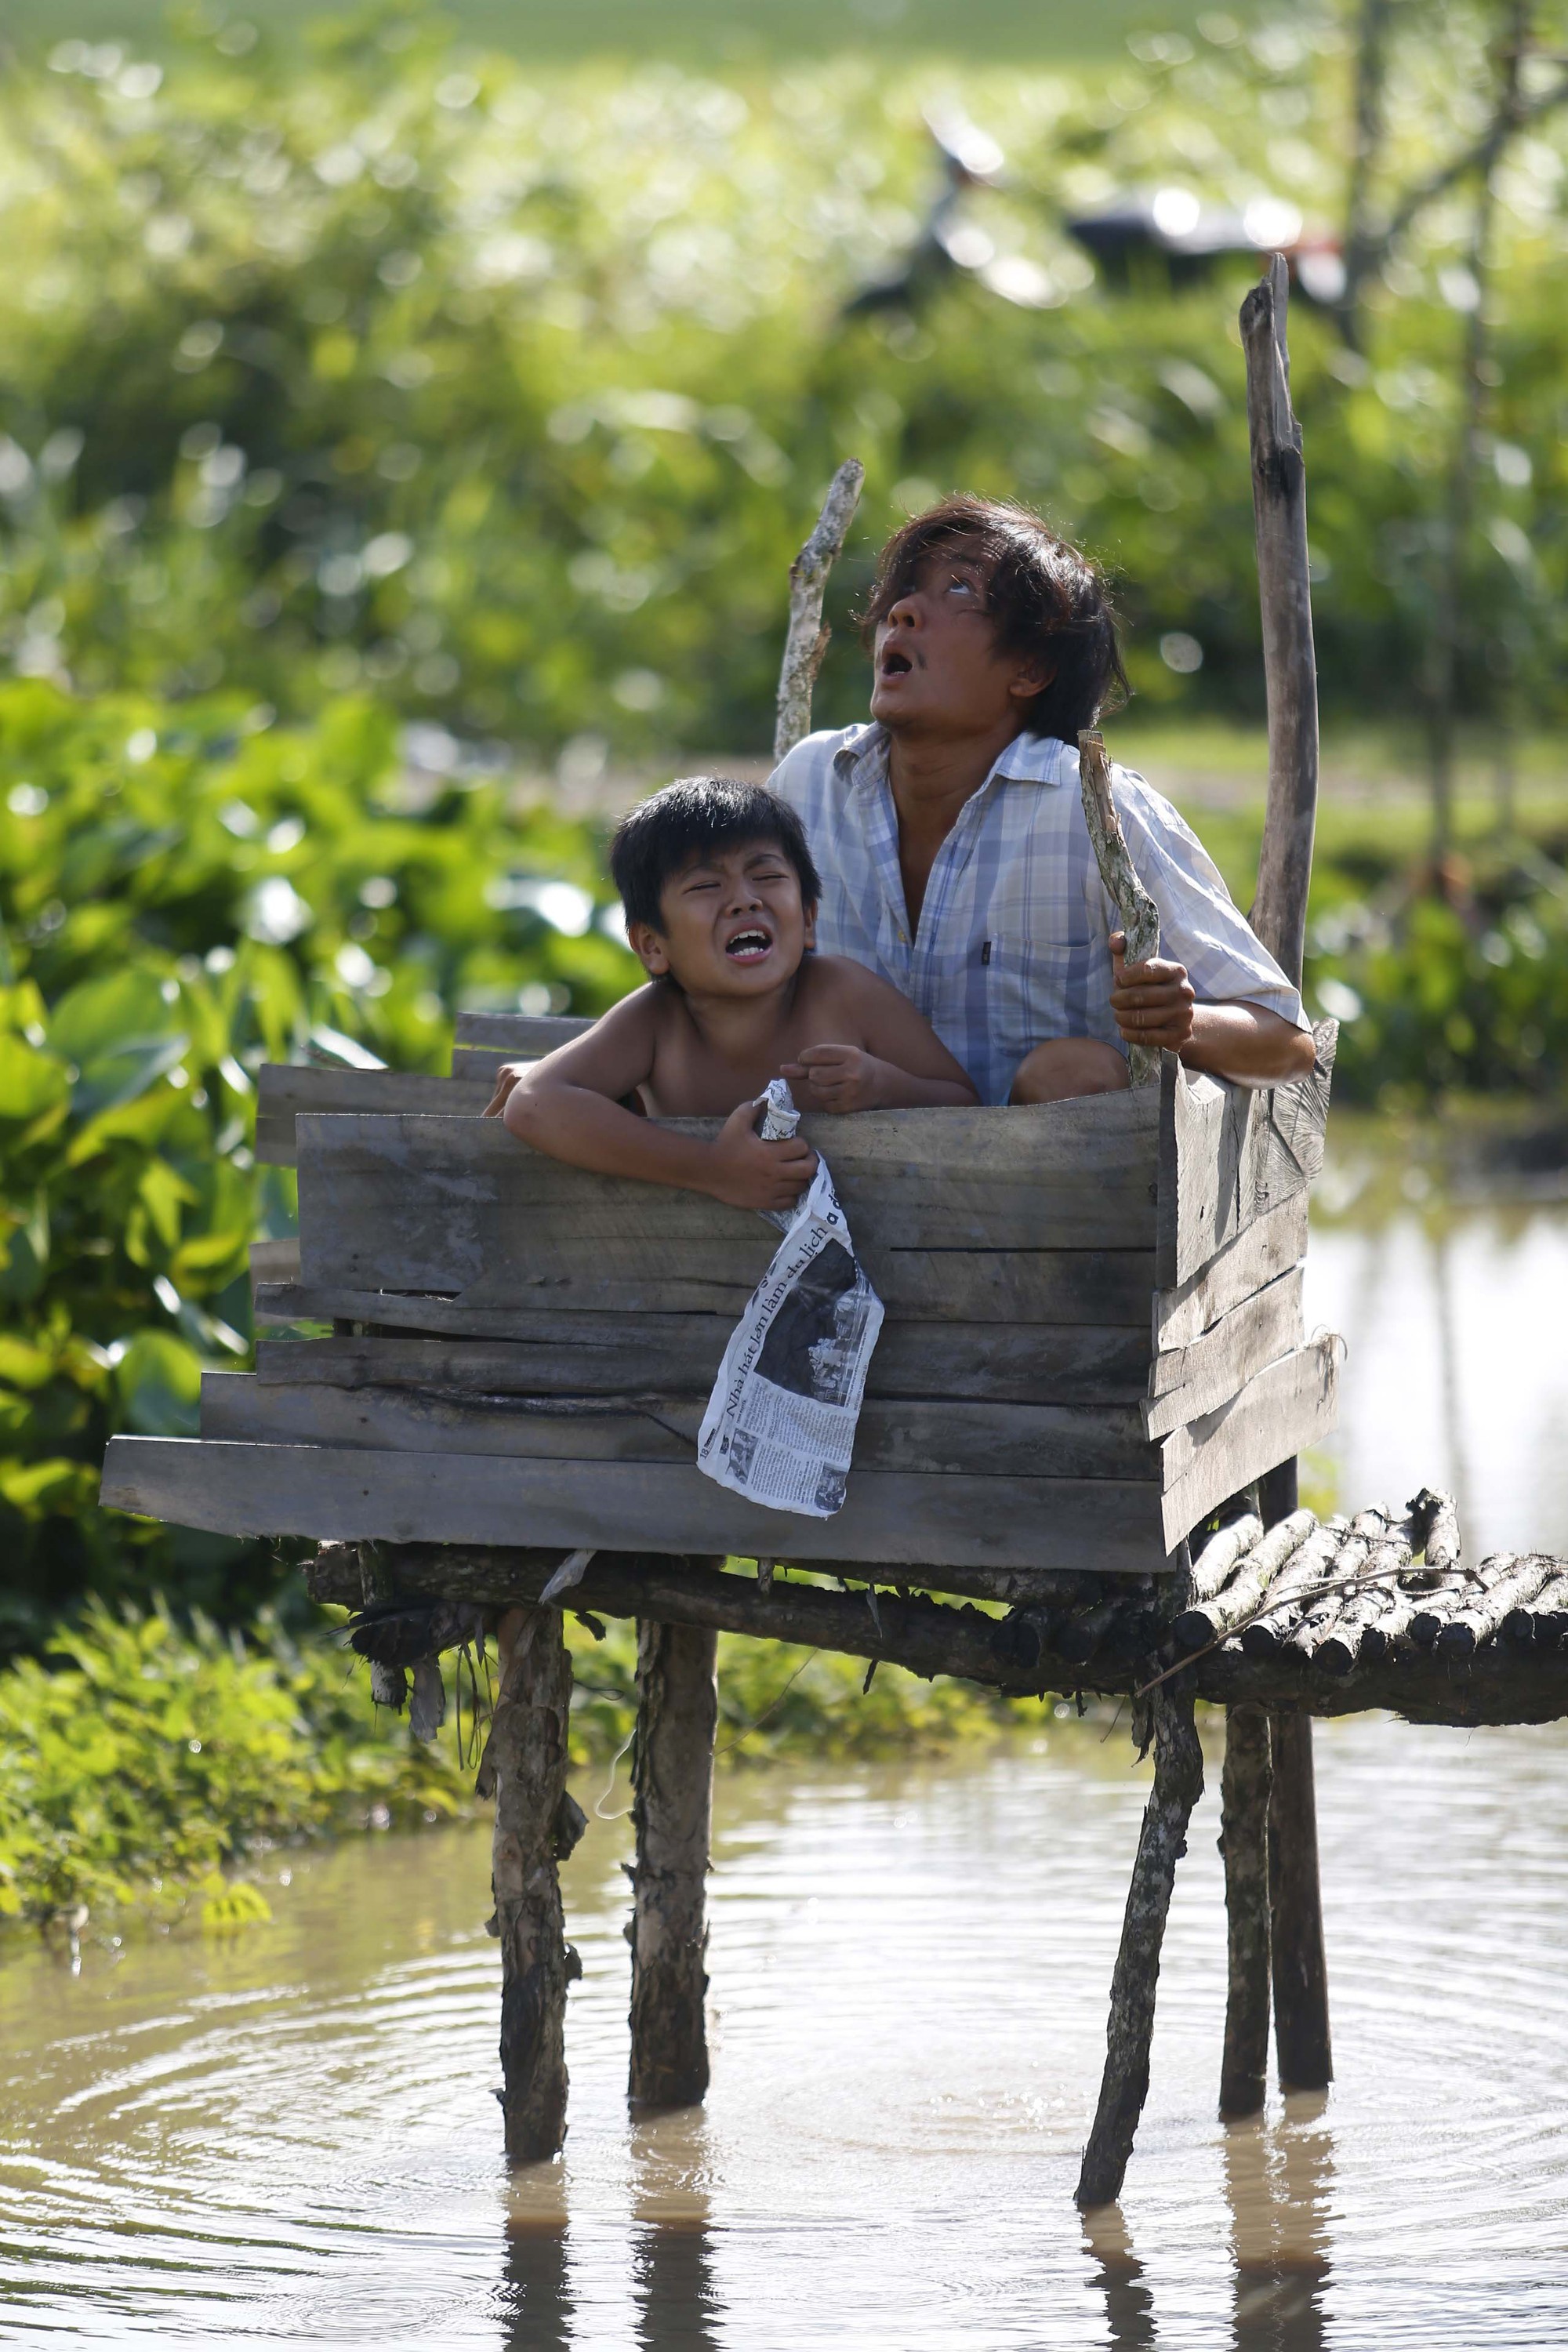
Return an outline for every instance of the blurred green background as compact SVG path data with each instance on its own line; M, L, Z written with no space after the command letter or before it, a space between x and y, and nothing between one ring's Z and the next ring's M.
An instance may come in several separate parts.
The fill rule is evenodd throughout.
M439 1067L461 1007L600 1010L633 976L601 877L604 825L640 788L697 763L765 766L789 562L841 457L866 461L867 497L833 590L819 721L861 716L865 683L851 618L879 539L910 510L955 486L1028 499L1108 563L1119 585L1135 697L1111 743L1195 814L1245 904L1260 827L1262 697L1238 304L1270 240L1295 247L1294 398L1305 429L1327 775L1309 974L1312 1004L1343 1018L1340 1095L1396 1109L1482 1095L1552 1101L1568 1038L1568 795L1563 794L1568 29L1561 8L1381 0L1264 12L858 4L379 12L357 18L67 2L7 16L0 100L0 1643L35 1647L86 1596L169 1595L241 1621L284 1585L268 1553L100 1517L96 1470L110 1431L190 1431L202 1363L242 1361L250 1343L246 1244L292 1218L289 1182L255 1170L249 1136L259 1060L310 1054Z

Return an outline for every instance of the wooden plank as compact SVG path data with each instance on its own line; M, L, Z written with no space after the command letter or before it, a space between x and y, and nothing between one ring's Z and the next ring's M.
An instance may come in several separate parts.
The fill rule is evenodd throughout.
M1283 1202L1306 1192L1321 1170L1337 1024L1324 1022L1316 1029L1320 1070L1306 1079L1273 1088L1250 1090L1183 1067L1173 1055L1165 1055L1162 1077L1157 1250L1160 1285L1164 1288L1185 1283L1241 1234Z
M363 1286L374 1254L376 1286L464 1288L500 1249L510 1255L556 1243L576 1252L584 1244L698 1242L706 1255L728 1238L745 1237L748 1264L764 1225L754 1214L680 1188L593 1174L523 1147L497 1122L393 1116L331 1118L300 1130L310 1158L301 1176L307 1278ZM1034 1250L1148 1249L1154 1245L1154 1151L1158 1105L1123 1092L1056 1105L999 1109L935 1109L806 1119L803 1130L828 1160L858 1248ZM432 1231L444 1265L460 1239L465 1251L461 1278L405 1280L384 1253L390 1239L426 1264ZM717 1120L668 1122L677 1131L713 1137ZM350 1240L356 1255L345 1262L333 1237Z
M492 1543L853 1561L877 1566L1078 1569L1121 1573L1153 1572L1168 1566L1157 1482L917 1475L892 1472L853 1473L845 1507L827 1520L768 1510L726 1492L684 1464L525 1463L513 1457L121 1437L110 1441L100 1498L104 1506L214 1532L411 1542Z
M454 1078L483 1085L487 1090L487 1101L492 1089L496 1075L504 1063L519 1063L528 1066L541 1056L504 1054L495 1047L454 1046L451 1057L451 1074Z
M218 1371L203 1375L201 1427L204 1437L516 1456L530 1459L692 1462L707 1395L660 1391L608 1398L445 1395L396 1387L345 1389L260 1382L250 1373ZM1159 1465L1134 1409L868 1399L860 1415L854 1454L855 1466L938 1475L1151 1478Z
M248 1260L253 1306L259 1286L295 1283L299 1278L300 1258L298 1235L253 1242L249 1246Z
M539 1309L595 1311L627 1317L696 1314L738 1318L768 1260L714 1267L716 1253L688 1243L672 1266L673 1249L660 1252L658 1270L647 1270L652 1249L617 1250L606 1243L518 1272L505 1266L468 1290L371 1290L316 1282L258 1286L256 1311L259 1319L284 1322L351 1320L404 1331L482 1339L513 1339ZM1152 1252L894 1252L865 1253L868 1271L889 1314L910 1320L1108 1326L1147 1330L1153 1260Z
M256 1148L257 1160L271 1165L296 1164L295 1118L300 1113L414 1113L466 1118L481 1114L492 1092L479 1075L459 1078L427 1073L351 1069L333 1066L263 1064L258 1074Z
M1165 1438L1161 1450L1166 1481L1163 1528L1171 1551L1219 1503L1271 1468L1329 1435L1337 1423L1338 1384L1337 1338L1329 1334L1307 1343L1259 1371L1226 1403Z
M1153 1298L1152 1341L1156 1354L1177 1349L1195 1341L1240 1304L1261 1290L1304 1258L1308 1239L1309 1202L1304 1191L1289 1198L1253 1223L1184 1284L1157 1291Z
M455 1024L456 1044L462 1046L482 1046L509 1058L525 1055L542 1055L594 1025L592 1017L563 1015L526 1015L515 1013L486 1013L466 1012L458 1013Z
M1150 1438L1160 1437L1215 1409L1233 1396L1251 1375L1300 1344L1303 1337L1301 1270L1297 1266L1236 1307L1199 1339L1154 1358L1151 1370L1151 1398L1143 1407L1144 1428Z
M514 1338L493 1340L384 1336L260 1342L257 1351L258 1377L263 1383L427 1387L503 1394L606 1393L657 1387L709 1393L733 1325L722 1316L540 1315L516 1316ZM1145 1396L1149 1369L1148 1343L1135 1327L911 1323L886 1320L871 1364L867 1392L873 1397L1136 1406Z

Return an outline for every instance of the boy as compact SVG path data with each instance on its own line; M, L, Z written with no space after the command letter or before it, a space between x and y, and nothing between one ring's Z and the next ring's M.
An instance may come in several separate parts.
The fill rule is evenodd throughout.
M487 1116L500 1115L512 1133L536 1150L598 1171L698 1190L740 1208L790 1211L815 1172L816 1156L802 1138L765 1142L755 1132L757 1099L771 1078L784 1076L803 1110L834 1111L976 1103L977 1090L921 1015L893 986L854 961L812 952L821 885L798 816L765 789L721 777L675 782L626 815L612 842L611 869L626 911L629 940L650 980L584 1034L532 1066L503 1067ZM725 1119L714 1140L671 1132L650 1120L704 1116Z

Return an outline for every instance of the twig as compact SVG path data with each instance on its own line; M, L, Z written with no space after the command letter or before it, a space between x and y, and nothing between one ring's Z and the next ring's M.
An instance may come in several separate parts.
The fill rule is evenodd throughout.
M1160 910L1139 877L1127 847L1114 803L1110 769L1101 735L1095 730L1085 730L1079 734L1080 784L1085 818L1104 887L1118 911L1125 939L1124 961L1131 966L1158 956L1160 941ZM1129 1045L1130 1078L1134 1088L1158 1080L1161 1066L1159 1052L1135 1044Z
M816 522L791 568L789 621L778 688L773 757L777 763L810 731L813 689L832 632L822 625L822 609L828 572L840 553L859 498L865 469L857 458L843 462L835 475Z

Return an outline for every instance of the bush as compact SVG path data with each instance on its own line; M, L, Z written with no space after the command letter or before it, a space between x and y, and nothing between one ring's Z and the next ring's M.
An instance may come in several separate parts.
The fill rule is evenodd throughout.
M195 702L170 710L132 696L75 703L49 683L0 684L0 1537L10 1570L0 1602L0 1641L31 1637L76 1595L162 1589L239 1614L273 1580L266 1552L98 1514L94 1501L103 1446L114 1430L179 1434L194 1432L203 1363L233 1363L249 1349L248 1243L293 1225L292 1176L255 1168L250 1149L258 1064L317 1054L441 1067L456 1006L527 1003L596 1012L623 993L637 968L595 919L607 910L596 836L521 797L504 769L463 756L449 737L417 740L426 765L409 762L391 716L364 700L342 699L310 728L282 729L257 706Z

